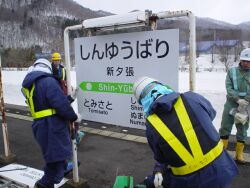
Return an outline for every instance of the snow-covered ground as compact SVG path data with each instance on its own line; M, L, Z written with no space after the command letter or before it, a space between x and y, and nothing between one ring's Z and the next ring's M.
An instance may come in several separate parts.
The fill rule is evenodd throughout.
M224 105L226 98L226 94L225 83L226 73L222 71L216 72L211 72L203 71L196 73L196 92L202 95L208 99L212 104L216 110L217 114L215 119L214 124L217 130L219 129ZM3 78L4 98L5 103L13 104L18 105L26 105L24 101L24 97L22 96L21 89L21 84L25 75L26 75L26 71L2 71ZM179 88L180 92L184 92L189 90L189 72L179 72ZM72 84L74 85L76 82L76 76L74 70L71 73ZM248 130L248 136L250 136L250 130ZM202 61L208 57L203 57ZM235 129L233 129L233 134L235 134ZM221 68L223 66L217 66Z

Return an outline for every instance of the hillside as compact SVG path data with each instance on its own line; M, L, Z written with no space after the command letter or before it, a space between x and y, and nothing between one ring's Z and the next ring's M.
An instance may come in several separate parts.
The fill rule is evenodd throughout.
M3 44L4 49L13 48L29 48L31 47L41 51L41 49L46 52L50 52L54 50L63 51L63 32L65 27L69 25L73 25L81 23L85 19L110 15L113 14L102 10L96 11L83 7L72 0L0 0L0 44ZM250 22L246 22L238 25L234 25L224 22L208 18L196 18L197 30L197 41L220 39L220 40L235 39L243 41L245 40L249 40L250 36ZM158 24L158 29L173 28L180 28L180 41L188 41L188 20L184 17L179 19L174 19L160 20Z
M245 22L238 25L234 25L226 22L213 19L210 18L196 17L196 40L199 41L223 40L232 40L249 41L250 35L250 26L249 22ZM158 25L159 29L170 28L180 28L180 40L183 41L187 41L188 39L189 27L189 23L188 18L182 17L180 18L175 18L163 20L160 20Z
M25 48L33 46L40 46L46 49L60 49L62 45L62 41L63 31L66 26L80 23L86 19L103 16L109 15L111 14L101 11L93 11L87 8L81 6L75 2L71 0L17 0L0 0L0 42L4 48Z

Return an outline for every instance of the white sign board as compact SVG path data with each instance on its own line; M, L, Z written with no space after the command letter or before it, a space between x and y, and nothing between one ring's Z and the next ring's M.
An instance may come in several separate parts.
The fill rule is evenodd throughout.
M33 188L35 183L40 179L41 179L44 174L44 172L33 168L22 165L16 164L10 164L0 168L0 177L3 177L9 180L26 185L30 187L31 188ZM57 188L63 185L69 179L64 178L60 183L55 185L55 188Z
M139 128L144 129L145 121L142 107L135 100L132 89L135 80L142 76L148 76L156 79L168 85L175 90L178 90L178 68L179 46L179 30L175 29L163 30L140 32L99 36L87 37L79 38L75 39L75 49L76 71L77 85L81 88L77 95L78 103L78 108L84 119L88 120L128 127Z

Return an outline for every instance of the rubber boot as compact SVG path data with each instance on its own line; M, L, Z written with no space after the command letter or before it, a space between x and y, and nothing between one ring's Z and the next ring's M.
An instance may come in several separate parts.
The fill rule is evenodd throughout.
M66 162L66 165L64 171L64 176L65 176L71 172L73 171L73 164L74 166L73 161L70 160ZM80 165L80 161L78 161L78 168Z
M223 148L226 149L227 149L228 145L228 141L229 143L228 139L221 139L221 140L223 144Z
M237 142L236 145L236 154L235 159L236 163L240 164L241 165L242 165L246 164L246 161L244 161L243 154L244 147L244 143L240 142Z

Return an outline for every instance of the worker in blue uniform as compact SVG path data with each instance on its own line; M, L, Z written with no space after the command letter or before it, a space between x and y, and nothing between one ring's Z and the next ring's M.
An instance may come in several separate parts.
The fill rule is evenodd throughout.
M33 120L32 128L34 136L41 149L45 162L44 175L41 179L37 181L34 187L39 188L53 188L54 184L58 184L63 178L66 165L66 161L72 157L72 150L69 129L69 123L74 121L79 122L81 121L81 115L74 112L67 98L64 94L57 79L52 75L53 69L50 62L45 59L38 59L30 69L28 74L25 77L22 84L22 91L26 98L26 103L30 110Z
M238 174L238 170L234 161L224 149L223 151L223 145L217 132L212 123L216 113L209 101L200 95L193 92L186 92L182 94L174 91L167 86L165 86L158 81L148 77L140 77L133 85L134 94L138 102L143 106L146 119L146 135L149 145L153 151L156 162L153 175L146 177L145 182L147 188L159 187L170 188L229 188L232 180Z

